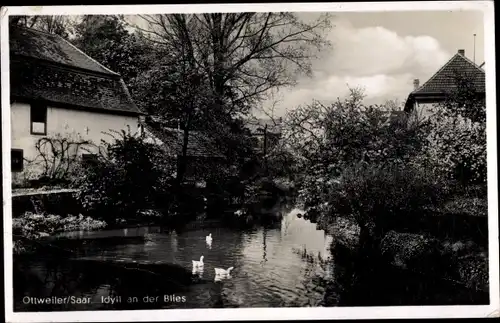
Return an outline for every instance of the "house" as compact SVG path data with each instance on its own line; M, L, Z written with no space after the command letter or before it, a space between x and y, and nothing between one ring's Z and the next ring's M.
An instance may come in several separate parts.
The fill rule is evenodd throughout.
M444 101L449 93L457 88L457 76L465 76L473 82L476 92L483 97L485 96L485 76L484 63L479 66L465 56L465 51L461 48L452 58L431 77L428 81L421 85L418 79L414 79L414 89L409 95L406 101L404 110L407 112L415 111L424 118L429 116L436 111L436 105Z
M281 137L282 133L282 117L275 121L271 119L262 118L258 119L249 120L246 125L246 128L248 128L253 139L253 146L256 152L262 154L266 154L268 150L275 146L278 142Z
M188 134L188 142L186 154L186 167L185 178L187 181L204 179L210 169L215 169L219 164L224 162L225 156L213 138L211 138L206 132L191 130ZM142 124L144 129L143 134L146 141L157 144L165 151L165 157L171 159L173 163L179 164L182 155L184 139L184 131L179 128L175 128L155 117L151 116L144 120Z
M139 119L141 112L134 103L121 76L105 67L59 36L31 29L18 27L10 27L10 82L12 161L13 183L21 178L21 174L27 175L27 167L34 176L42 171L33 161L39 157L40 151L35 145L43 138L58 136L84 143L90 153L96 152L97 146L102 140L112 139L102 132L128 130L134 132L139 130ZM72 153L76 155L87 156L85 150L74 148Z

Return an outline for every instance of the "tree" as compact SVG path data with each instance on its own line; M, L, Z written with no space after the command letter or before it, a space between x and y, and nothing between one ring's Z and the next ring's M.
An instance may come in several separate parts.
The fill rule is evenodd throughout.
M72 26L75 22L69 16L63 15L35 15L33 16L13 16L9 17L9 22L11 26L18 26L36 29L42 31L61 36L68 40L72 31Z
M329 27L329 16L323 16L313 23L309 24L302 22L292 13L211 13L209 14L181 14L141 16L148 25L147 30L138 27L167 61L176 60L186 64L187 71L195 72L199 76L197 85L190 89L203 92L204 104L198 108L199 116L203 121L199 123L202 130L212 135L222 147L229 148L228 153L234 152L240 137L242 127L237 125L234 120L248 113L251 107L262 101L269 92L280 87L294 85L299 73L311 73L310 59L328 43L322 36L321 32ZM186 102L186 106L179 111L185 133L186 146L194 109ZM158 100L162 101L170 92L160 94ZM168 71L168 63L159 68ZM177 82L187 80L178 74L181 78ZM166 114L161 108L159 113Z
M126 29L126 25L122 20L120 16L108 15L85 15L75 27L75 38L73 44L94 59L111 70L120 74L127 85L130 85L133 79L142 71L147 69L147 57L148 51L140 33L131 33Z
M329 44L322 36L322 31L330 27L328 14L310 24L304 23L293 13L211 13L207 14L168 15L140 16L149 24L149 29L144 31L154 43L164 45L166 50L172 50L182 43L188 48L193 64L204 71L214 96L220 100L227 99L233 107L248 108L249 104L260 102L268 91L284 86L294 85L298 74L311 72L310 58L315 57L316 51Z

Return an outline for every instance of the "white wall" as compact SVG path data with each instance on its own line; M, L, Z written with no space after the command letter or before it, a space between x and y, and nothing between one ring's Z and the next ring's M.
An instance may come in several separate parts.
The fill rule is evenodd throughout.
M437 103L420 103L416 102L414 106L417 112L419 117L424 119L429 117L434 113L437 111L436 104Z
M30 134L30 104L16 103L11 104L11 128L12 148L23 149L24 153L24 158L31 160L37 157L38 153L35 148L35 144L40 138L58 135L80 141L85 140L91 141L95 144L99 145L102 139L110 142L113 138L102 133L107 132L111 129L118 131L122 130L126 130L129 125L132 133L138 132L138 117L130 116L123 116L104 113L100 113L78 110L74 110L51 107L47 108L47 135L34 135ZM20 178L20 174L13 173L13 181ZM77 154L86 153L80 149ZM25 171L27 164L25 161ZM93 150L97 150L87 146Z

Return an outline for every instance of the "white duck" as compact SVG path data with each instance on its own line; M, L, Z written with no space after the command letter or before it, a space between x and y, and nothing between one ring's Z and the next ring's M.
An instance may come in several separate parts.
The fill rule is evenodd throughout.
M210 245L212 244L212 235L211 233L207 236L206 237L206 243Z
M193 269L195 269L195 268L199 269L204 266L203 260L204 256L203 255L201 256L199 261L193 260L192 259Z
M230 267L226 270L227 269L218 268L214 268L215 270L215 275L222 278L230 278L230 273L234 268L235 267Z

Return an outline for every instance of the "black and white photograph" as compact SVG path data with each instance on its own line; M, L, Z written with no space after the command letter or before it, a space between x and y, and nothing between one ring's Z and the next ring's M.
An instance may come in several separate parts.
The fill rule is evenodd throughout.
M6 318L8 322L39 322L250 319L438 317L476 317L499 316L499 274L494 21L492 1L439 2L250 4L2 7L2 172L3 184Z

